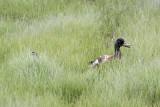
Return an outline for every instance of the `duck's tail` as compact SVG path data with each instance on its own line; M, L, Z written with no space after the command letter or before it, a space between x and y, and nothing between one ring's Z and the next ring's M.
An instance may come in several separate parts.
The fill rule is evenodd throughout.
M98 64L99 66L99 62L97 58L96 60L89 61L89 66L90 64L92 68L93 66L93 68L97 66Z
M88 64L92 65L94 63L93 59L92 61L89 61Z

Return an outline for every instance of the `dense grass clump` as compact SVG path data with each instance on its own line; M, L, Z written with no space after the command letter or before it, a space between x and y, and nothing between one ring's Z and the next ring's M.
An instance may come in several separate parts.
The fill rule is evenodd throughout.
M26 0L0 0L0 82L0 106L7 107L29 107L27 106L39 107L93 107L156 107L160 106L160 82L159 78L160 74L160 60L159 62L160 40L159 38L160 34L160 12L160 1L158 0L107 0ZM122 37L132 44L132 48L128 49L123 48L122 51L123 55L121 61L114 61L104 64L98 68L94 69L91 69L88 62L98 56L105 54L113 54L113 44L116 38ZM37 55L32 54L33 50Z

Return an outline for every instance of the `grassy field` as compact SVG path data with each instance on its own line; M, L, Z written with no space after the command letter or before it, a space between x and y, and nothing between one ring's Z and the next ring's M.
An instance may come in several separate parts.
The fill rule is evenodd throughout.
M160 53L160 0L0 0L0 107L160 107ZM113 54L113 44L116 38L121 37L127 39L125 40L133 45L130 49L123 48L122 51L123 55L122 60L104 64L96 69L91 69L88 62L98 56L105 54ZM38 52L38 57L32 55L32 51Z

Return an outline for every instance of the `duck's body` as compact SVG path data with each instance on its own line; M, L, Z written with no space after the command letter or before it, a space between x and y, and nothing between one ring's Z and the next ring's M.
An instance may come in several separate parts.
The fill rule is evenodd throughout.
M104 55L102 56L101 56L92 61L90 61L91 66L94 67L98 66L99 64L111 61L114 57L113 55Z
M94 67L95 67L103 63L112 61L114 59L121 59L121 53L120 48L121 46L128 47L129 49L130 45L125 43L124 39L120 38L118 38L115 43L114 45L115 51L114 55L104 55L99 57L92 61L90 61L91 66Z

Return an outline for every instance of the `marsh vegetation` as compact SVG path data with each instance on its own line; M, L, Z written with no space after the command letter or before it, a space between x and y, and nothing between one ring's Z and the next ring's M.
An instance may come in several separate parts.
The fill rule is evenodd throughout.
M0 0L0 106L5 107L76 107L155 107L160 106L160 53L160 0ZM123 53L121 61L112 61L114 62L104 64L97 69L92 69L88 66L88 62L98 56L105 54L112 54L114 51L113 46L114 40L118 37L123 37L132 44L132 48L128 49L122 49ZM32 51L38 52L38 56L33 56Z

